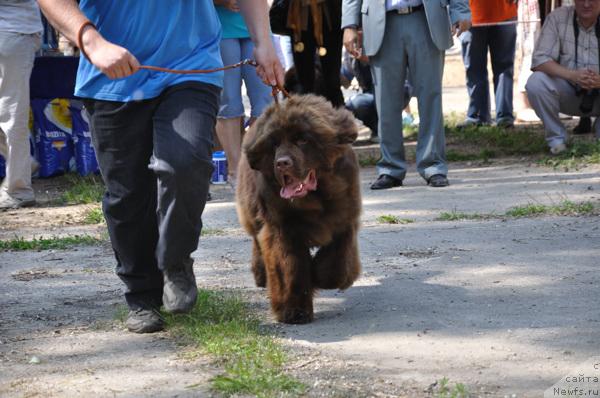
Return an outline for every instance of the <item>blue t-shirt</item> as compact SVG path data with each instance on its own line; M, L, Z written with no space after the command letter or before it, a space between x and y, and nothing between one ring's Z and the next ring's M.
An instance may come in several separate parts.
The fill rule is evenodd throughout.
M229 10L222 6L215 6L217 12L222 26L222 39L232 39L249 38L250 35L245 22L242 15L238 12L234 12Z
M96 26L105 39L128 49L138 60L140 64L177 69L210 69L222 67L219 46L221 35L220 23L212 0L175 0L171 1L159 0L81 0L80 5L81 10ZM111 80L98 69L87 61L82 54L79 65L75 93L78 97L125 102L153 98L157 96L167 87L186 81L199 81L222 87L223 72L184 75L142 70L126 78Z

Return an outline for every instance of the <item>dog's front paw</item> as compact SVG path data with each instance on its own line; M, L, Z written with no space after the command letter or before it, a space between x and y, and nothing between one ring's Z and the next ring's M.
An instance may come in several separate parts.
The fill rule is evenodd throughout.
M313 321L313 310L306 310L298 308L293 308L280 311L276 313L276 318L278 322L290 324L304 324L309 323Z

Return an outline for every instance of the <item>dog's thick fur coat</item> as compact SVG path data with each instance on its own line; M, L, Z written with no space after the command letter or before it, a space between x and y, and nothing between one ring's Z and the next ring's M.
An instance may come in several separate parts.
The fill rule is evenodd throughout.
M358 161L350 145L357 138L357 129L352 114L344 109L335 109L324 98L313 95L291 96L284 103L271 105L251 128L243 140L243 152L238 171L237 210L241 224L253 238L252 269L257 286L268 287L273 311L278 321L288 323L307 323L313 321L313 294L316 289L345 289L351 286L361 272L357 241L361 204Z

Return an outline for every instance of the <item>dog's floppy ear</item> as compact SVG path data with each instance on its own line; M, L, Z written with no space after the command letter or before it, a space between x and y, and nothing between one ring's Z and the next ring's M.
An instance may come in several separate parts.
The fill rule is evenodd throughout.
M351 112L343 108L335 109L336 114L334 118L334 128L337 130L336 137L339 144L350 144L354 142L357 138L358 134L358 128L357 130L355 119Z
M267 129L265 127L265 122L259 118L250 129L247 133L247 137L244 141L243 150L251 168L258 171L267 170L272 162L270 163L268 154L272 151L272 146Z

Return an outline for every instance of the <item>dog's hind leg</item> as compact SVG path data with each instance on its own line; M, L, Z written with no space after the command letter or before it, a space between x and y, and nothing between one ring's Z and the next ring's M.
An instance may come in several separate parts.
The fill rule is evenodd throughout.
M264 262L258 240L255 236L253 240L252 255L252 260L251 267L254 277L255 282L257 287L266 287L267 283L267 279Z
M316 288L325 289L345 289L351 286L358 277L360 273L360 262L358 250L357 236L355 228L350 228L340 234L334 236L331 243L319 249L312 261L311 273L313 282Z
M263 258L267 277L267 285L270 296L272 309L278 322L297 324L310 323L313 319L313 287L311 282L310 269L311 256L308 248L299 246L298 242L303 242L300 236L290 236L289 232L285 233L265 226L258 237Z

